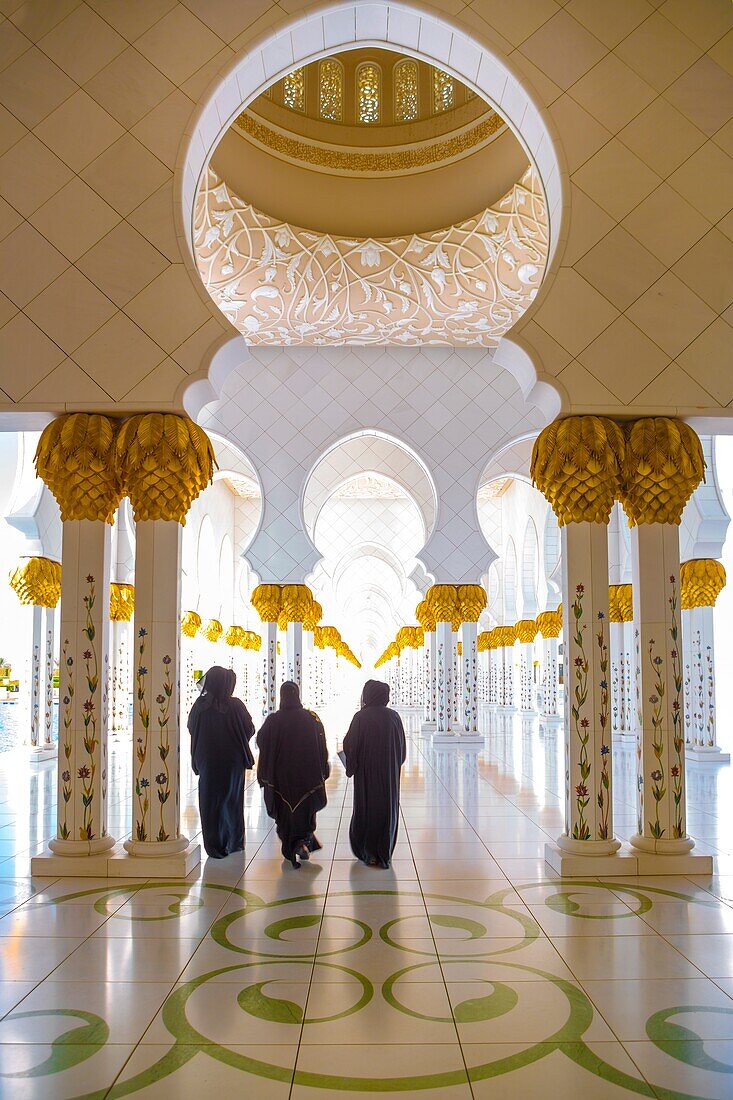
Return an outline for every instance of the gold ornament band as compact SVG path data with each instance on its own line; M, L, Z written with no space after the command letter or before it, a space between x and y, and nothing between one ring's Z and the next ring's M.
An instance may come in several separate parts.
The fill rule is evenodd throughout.
M245 631L243 627L236 625L232 625L227 630L224 637L226 644L231 647L243 646L245 639Z
M477 622L482 612L487 607L487 596L483 587L477 584L457 585L457 599L462 622Z
M726 572L722 563L715 559L691 559L681 564L680 574L681 592L681 610L690 610L697 607L714 606L720 593L726 584Z
M105 416L95 414L73 413L56 418L42 432L35 455L36 470L58 502L62 521L92 520L112 523L115 511L123 494L115 453L117 422Z
M698 485L704 478L706 464L699 438L691 427L680 420L664 417L640 419L625 425L625 451L620 499L631 527L641 523L667 523L679 525L685 505Z
M551 423L540 434L534 444L530 470L533 482L551 504L560 526L573 522L608 523L613 505L621 490L621 468L624 455L624 435L618 424L608 418L588 415L568 417Z
M253 591L251 597L252 605L260 616L261 622L277 622L279 617L282 605L282 595L281 586L277 584L259 584Z
M427 592L426 599L430 610L435 617L436 623L443 622L460 623L459 615L460 611L456 586L449 584L435 584Z
M280 616L284 621L286 626L290 623L304 623L311 617L313 609L313 597L310 588L304 584L284 584L282 588L282 600Z
M57 606L61 593L61 567L60 563L44 557L32 557L20 563L9 575L9 582L22 604L26 605L31 604L51 608Z
M110 608L109 612L111 621L130 621L133 614L135 602L135 591L134 586L130 584L113 582L110 586Z
M517 622L514 627L516 640L524 644L532 643L538 631L537 621L534 619L522 619Z
M155 520L169 520L183 524L192 502L211 481L216 463L212 445L204 430L187 417L160 413L148 413L131 417L120 426L116 442L116 453L125 491L131 501L136 521Z
M543 638L558 638L562 630L562 604L555 611L546 611L539 613L536 620L537 628Z
M435 616L430 607L428 599L424 599L417 605L416 612L416 619L422 627L424 631L435 632L436 624Z
M223 633L223 624L218 620L211 618L203 628L201 632L206 639L213 643L218 642Z
M633 592L631 584L609 585L609 621L619 623L633 621Z
M184 636L191 638L197 634L202 624L201 616L196 611L184 611L181 617L181 631Z

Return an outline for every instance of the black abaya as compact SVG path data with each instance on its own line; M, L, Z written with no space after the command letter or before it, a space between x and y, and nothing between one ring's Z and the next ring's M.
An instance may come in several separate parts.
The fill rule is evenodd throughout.
M247 709L242 701L231 697L218 706L208 701L205 695L196 700L189 715L188 724L192 739L192 769L199 777L199 805L204 847L208 855L215 858L221 858L244 848L244 788L245 770L252 768L255 762L248 742L254 734L254 725Z
M319 717L299 704L283 707L268 716L258 734L258 780L261 786L268 815L275 820L284 858L293 861L304 844L311 851L320 846L314 839L317 812L327 804L325 781L331 773L324 730Z
M390 687L377 681L368 681L364 689L362 709L355 714L343 743L347 776L354 777L354 802L350 830L350 842L354 856L368 864L389 868L397 838L399 809L400 771L406 756L406 742L401 720L397 712L387 707Z

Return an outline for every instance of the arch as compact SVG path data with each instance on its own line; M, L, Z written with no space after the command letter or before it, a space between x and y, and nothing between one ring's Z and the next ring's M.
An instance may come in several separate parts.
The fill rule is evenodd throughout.
M381 66L373 61L364 61L357 66L355 73L356 122L363 125L370 125L379 123L382 118L383 107L382 84L382 73Z
M218 617L224 622L225 627L232 624L234 616L233 602L234 596L234 561L232 540L228 534L224 533L220 543L218 575L219 611Z
M404 59L396 64L393 69L393 85L394 123L406 123L418 119L420 105L419 96L420 92L419 69L417 63L411 59Z
M301 504L303 526L312 541L319 512L325 502L334 492L351 478L372 473L392 481L414 499L421 513L427 538L432 532L437 514L437 490L426 465L414 450L402 441L385 433L371 429L364 429L344 437L334 443L323 452L314 464L304 482Z
M215 566L219 557L217 550L213 524L210 516L206 514L202 519L199 531L196 559L196 569L197 611L205 618L216 617L220 604Z
M194 199L220 136L250 102L285 74L312 61L365 45L402 52L443 69L495 107L519 140L540 177L547 202L549 222L549 243L545 278L534 301L519 323L524 324L539 306L555 275L568 234L569 180L566 162L550 116L524 75L519 74L513 62L499 53L478 31L460 28L440 13L424 13L399 0L376 0L366 6L355 0L327 5L316 13L295 17L239 55L213 80L191 122L178 154L175 183L175 209L184 260L203 300L208 299L197 273L193 243ZM533 348L519 336L516 327L498 345L493 360L509 371L519 384L524 397L537 406L549 422L567 402L567 395L553 377L538 374L539 357ZM221 380L247 352L242 340L221 338L211 348L212 359L182 387L181 400L200 409L208 393L218 397L217 376ZM217 306L209 299L207 305L218 319ZM194 391L186 401L189 387Z
M539 543L536 525L532 518L528 518L523 539L522 556L522 574L521 578L522 598L522 618L534 618L538 610L538 587Z

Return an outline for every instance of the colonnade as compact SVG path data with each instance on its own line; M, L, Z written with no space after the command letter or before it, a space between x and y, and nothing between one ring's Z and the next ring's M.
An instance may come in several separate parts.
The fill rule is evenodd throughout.
M424 710L423 730L438 744L477 741L480 684L487 705L533 713L540 690L544 717L557 720L564 695L566 826L546 857L562 874L703 872L710 860L691 854L685 807L685 746L711 754L714 747L714 694L706 677L711 607L724 579L716 562L680 570L678 526L684 505L705 473L698 436L684 423L660 417L621 425L607 418L588 416L555 421L539 435L532 455L532 477L552 506L561 529L564 601L559 608L478 634L478 621L487 605L482 585L435 583L415 610L420 626L409 627L382 656L397 704ZM42 434L36 458L38 472L60 504L63 529L60 630L59 824L49 852L34 859L34 874L186 875L200 855L180 830L180 637L199 630L216 643L225 632L222 623L196 624L190 611L180 618L181 532L190 504L213 477L213 450L204 432L185 417L145 413L120 422L92 414L72 414L55 419ZM263 712L277 706L278 629L284 630L286 677L302 684L306 659L314 669L324 648L359 664L335 628L320 625L322 610L305 584L262 583L253 591L252 602L262 621ZM107 829L109 708L119 709L110 658L110 630L116 630L116 651L133 606L133 833L121 851ZM622 854L613 827L611 752L613 740L633 735L636 746L639 796L637 832ZM136 522L134 583L110 590L110 523L123 494L130 498ZM609 586L607 526L614 501L621 501L631 525L632 586ZM241 627L230 627L224 637L232 649L242 645ZM535 639L541 635L541 679L535 680Z

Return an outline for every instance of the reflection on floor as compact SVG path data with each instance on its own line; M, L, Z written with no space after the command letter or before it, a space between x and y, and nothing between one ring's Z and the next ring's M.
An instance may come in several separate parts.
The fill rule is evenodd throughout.
M220 1097L309 1097L398 1092L409 1097L628 1097L733 1097L733 842L730 769L690 768L690 831L717 857L716 877L567 882L554 877L541 859L545 840L559 831L562 732L518 717L488 719L485 749L438 752L419 738L414 716L404 777L401 834L391 871L371 870L353 862L348 843L350 787L336 761L327 810L318 818L323 851L299 872L283 866L256 784L247 789L247 856L209 862L188 884L27 878L29 856L54 829L55 769L50 763L32 768L16 754L0 755L0 1094L3 1098L152 1096L186 1098L214 1089ZM616 753L617 832L633 831L634 755L625 749ZM127 771L125 745L113 753L111 790L122 791ZM111 807L111 830L120 837L130 828L126 798ZM189 836L197 832L196 791L191 784L183 815ZM344 716L325 714L336 741Z

